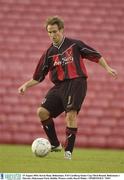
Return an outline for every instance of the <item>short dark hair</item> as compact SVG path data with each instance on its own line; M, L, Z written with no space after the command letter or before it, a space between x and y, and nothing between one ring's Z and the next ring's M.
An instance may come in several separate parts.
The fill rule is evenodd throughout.
M48 25L52 25L56 24L57 25L59 29L64 29L64 22L60 17L56 16L52 16L47 18L45 26L46 26L46 31L48 26Z

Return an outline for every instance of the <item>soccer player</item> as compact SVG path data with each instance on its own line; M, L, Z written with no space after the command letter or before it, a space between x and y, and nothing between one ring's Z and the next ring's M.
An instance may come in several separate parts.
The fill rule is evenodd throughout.
M39 117L44 130L52 146L51 151L61 151L62 147L57 137L57 136L53 119L60 115L63 112L65 112L66 130L66 137L64 149L65 150L64 155L65 159L70 159L73 151L78 126L77 123L77 116L81 108L83 102L86 95L87 87L87 73L83 60L87 59L100 65L111 75L115 78L117 78L117 74L116 70L112 68L108 65L106 61L101 55L101 54L83 42L79 40L69 38L64 36L64 22L60 17L55 16L49 17L46 21L46 30L49 36L52 43L48 49L44 52L40 59L32 78L21 86L18 90L20 94L24 94L26 90L38 84L44 80L49 71L50 80L54 83L54 86L49 90L40 106L37 111Z

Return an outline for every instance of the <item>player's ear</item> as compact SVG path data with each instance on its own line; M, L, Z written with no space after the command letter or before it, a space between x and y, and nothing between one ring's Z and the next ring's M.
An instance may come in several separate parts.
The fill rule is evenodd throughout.
M60 29L60 32L63 33L64 32L64 28Z

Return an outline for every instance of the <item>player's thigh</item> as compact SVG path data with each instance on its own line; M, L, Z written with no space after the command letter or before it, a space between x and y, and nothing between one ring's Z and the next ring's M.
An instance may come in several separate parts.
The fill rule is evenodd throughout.
M72 80L65 85L66 90L65 93L63 102L64 106L66 112L69 112L71 110L76 110L78 112L80 109L86 95L87 88L87 84L86 79L82 78L77 78L79 79Z
M47 93L47 94L44 99L44 100L41 105L41 107L43 107L49 111L51 117L56 117L64 111L64 108L60 97L57 90L53 88Z

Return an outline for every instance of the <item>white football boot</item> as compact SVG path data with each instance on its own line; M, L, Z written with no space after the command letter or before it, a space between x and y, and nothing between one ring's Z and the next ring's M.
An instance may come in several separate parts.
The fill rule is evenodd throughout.
M70 160L71 160L71 155L73 154L69 151L65 151L64 156L65 159Z

